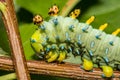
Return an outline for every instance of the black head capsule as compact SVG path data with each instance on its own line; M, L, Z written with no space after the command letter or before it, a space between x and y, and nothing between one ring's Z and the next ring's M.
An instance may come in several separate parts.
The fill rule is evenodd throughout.
M41 25L43 21L43 20L42 16L37 14L37 16L36 14L33 18L33 23L36 25Z

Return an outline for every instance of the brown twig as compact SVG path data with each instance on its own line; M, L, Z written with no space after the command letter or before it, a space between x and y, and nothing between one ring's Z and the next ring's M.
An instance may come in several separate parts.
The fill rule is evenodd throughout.
M55 76L64 77L78 79L85 79L89 80L87 79L91 80L89 79L93 80L100 79L100 80L104 78L101 77L102 71L99 69L93 69L93 72L89 72L85 71L84 70L80 68L80 65L76 65L65 63L67 64L59 64L51 63L47 63L43 61L27 61L28 71L29 69L30 73L39 74L48 75ZM13 63L11 59L6 57L0 57L0 69L9 71L13 71L14 70L13 65ZM117 79L119 80L120 72L116 71L114 71L114 76L115 78L112 79Z
M13 5L13 1L11 0L1 0L2 4L3 3L1 7L1 11L3 15L3 19L7 33L10 45L12 55L12 59L14 63L15 69L17 75L17 79L20 80L30 80L30 79L27 69L26 61L25 59L23 50L21 41L20 36L18 29L18 26L16 16Z

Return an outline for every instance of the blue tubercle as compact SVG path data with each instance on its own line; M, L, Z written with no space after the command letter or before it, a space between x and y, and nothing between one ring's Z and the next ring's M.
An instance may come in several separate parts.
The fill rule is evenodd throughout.
M40 25L39 27L41 30L45 30L46 29L44 25Z
M112 45L113 45L113 41L110 41L109 44Z
M90 44L90 47L93 48L95 44L95 42L93 40Z
M105 53L108 54L109 48L106 48Z
M109 61L107 57L104 57L105 62L108 63Z
M95 39L100 39L101 34L99 34L95 36L97 38Z
M53 22L56 26L58 23L58 19L56 17L54 20L53 18Z
M90 49L89 52L90 56L93 56L93 53Z
M70 52L72 52L72 48L69 46L68 48Z
M37 40L31 39L29 40L33 43L37 42L35 41Z
M69 30L73 31L74 27L74 25L70 25L69 28Z
M64 50L65 46L62 45L60 48L62 49L60 50Z
M84 32L86 32L89 27L88 25L82 28L83 33Z
M80 54L79 50L77 48L76 53L79 55Z
M66 39L69 43L71 39L70 40L69 35L66 31L65 36L66 34Z

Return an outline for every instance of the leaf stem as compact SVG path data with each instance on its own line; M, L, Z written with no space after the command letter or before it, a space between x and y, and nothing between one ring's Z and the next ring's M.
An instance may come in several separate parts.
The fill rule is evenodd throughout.
M26 62L23 49L20 37L20 33L19 33L17 21L16 16L13 5L13 1L12 0L8 0L2 1L0 0L0 8L2 15L3 21L5 25L6 30L9 41L10 46L11 50L11 55L15 69L17 77L18 80L30 80L30 77L28 73Z
M63 8L60 15L65 16L67 16L69 13L77 3L78 3L82 0L68 0L68 1Z

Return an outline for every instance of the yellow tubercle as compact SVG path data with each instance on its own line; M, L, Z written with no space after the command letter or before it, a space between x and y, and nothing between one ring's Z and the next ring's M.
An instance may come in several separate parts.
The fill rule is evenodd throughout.
M113 69L109 66L101 66L102 70L103 68L103 72L105 76L106 77L112 77L113 73Z
M95 17L96 16L91 16L86 22L86 24L90 24L94 21Z
M59 63L61 63L66 57L66 52L62 51L60 51L58 59Z
M80 9L75 9L72 13L71 11L70 17L74 19L79 16L80 12Z
M59 12L59 9L57 5L53 5L49 10L48 14L51 16L57 16Z
M36 30L36 32L32 35L31 40L35 40L36 43L42 43L43 42L41 38L41 32L38 28L38 30Z
M106 23L102 25L99 27L99 30L103 31L108 25L108 23Z
M112 35L116 35L115 36L120 33L120 29L118 29L112 33Z
M85 59L83 59L83 67L84 69L89 71L93 69L93 65L92 61Z
M51 57L47 59L47 62L51 63L49 62L54 62L57 58L59 56L57 52L52 52L50 56Z
M51 50L46 56L47 59L51 57L53 53Z

